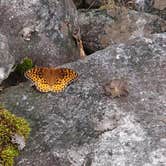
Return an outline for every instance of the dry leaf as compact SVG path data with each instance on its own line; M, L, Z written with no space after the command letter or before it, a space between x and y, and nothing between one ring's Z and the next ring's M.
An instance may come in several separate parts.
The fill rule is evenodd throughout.
M127 81L120 79L115 79L113 80L109 81L111 82L106 83L104 87L105 93L107 95L109 95L113 97L114 98L116 97L127 96L129 92L128 91L128 86Z

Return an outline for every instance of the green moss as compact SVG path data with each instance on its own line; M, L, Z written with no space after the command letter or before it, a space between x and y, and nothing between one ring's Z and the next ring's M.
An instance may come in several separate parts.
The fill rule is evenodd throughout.
M14 147L12 146L8 146L2 150L1 155L2 160L1 164L4 166L13 166L14 162L13 158L19 155L19 151Z
M19 74L24 75L24 72L29 69L30 69L34 66L32 60L29 58L24 58L21 63L16 66L15 71L15 72Z
M25 143L28 138L30 132L30 128L28 122L24 119L20 117L16 117L15 115L11 113L7 110L1 107L0 108L0 166L13 166L14 158L14 157L18 156L19 152L18 144L14 143L13 144L12 137L16 134L24 138L25 139Z
M104 4L99 8L102 10L110 10L116 8L115 1L113 0L104 0L106 1L102 3Z

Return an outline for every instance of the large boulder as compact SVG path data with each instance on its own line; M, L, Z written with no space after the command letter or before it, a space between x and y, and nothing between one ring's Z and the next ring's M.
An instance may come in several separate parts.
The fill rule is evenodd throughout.
M31 1L21 0L0 0L0 31L6 36L9 43L9 48L12 53L16 58L16 62L18 62L25 57L29 57L38 65L44 65L55 66L69 62L73 61L79 58L79 50L76 45L74 39L72 35L74 27L77 23L77 13L75 8L74 8L71 0L60 0L62 1L54 0L35 0Z
M3 80L7 78L12 70L13 70L12 67L13 67L15 63L15 59L13 55L11 54L13 53L10 53L8 42L8 40L6 36L0 33L0 84L1 84Z
M145 13L140 13L136 11L134 11L123 9L118 9L114 11L110 10L111 11L105 10L93 10L95 9L87 11L85 10L80 10L79 15L79 23L81 28L81 32L82 38L86 52L90 54L101 49L103 49L110 45L115 44L123 43L130 39L144 36L146 37L153 33L157 33L164 32L166 31L166 21L157 16Z
M165 164L166 143L165 134L166 128L165 124L166 104L166 91L165 87L166 83L166 34L157 34L150 38L134 39L125 44L115 45L108 47L89 56L85 59L72 63L63 66L74 69L79 75L78 79L71 85L61 93L41 93L30 86L28 82L6 89L1 93L0 102L8 109L17 115L26 118L30 122L32 130L30 138L20 157L16 161L16 166L44 166L48 165L61 166L80 166L84 165L101 166L123 166L127 165L138 166L159 166ZM127 79L129 95L126 97L112 99L111 97L105 95L103 88L106 82L118 78Z

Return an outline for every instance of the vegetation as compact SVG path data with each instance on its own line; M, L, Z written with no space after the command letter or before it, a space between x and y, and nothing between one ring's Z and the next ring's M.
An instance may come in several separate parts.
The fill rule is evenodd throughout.
M103 3L103 5L99 8L102 10L107 9L108 10L115 9L117 7L114 0L104 0Z
M30 132L30 128L28 123L24 118L18 117L11 113L7 110L0 106L0 166L13 166L14 162L14 158L19 155L19 147L21 143L22 142L13 142L13 136L16 135L17 135L24 138L25 142L28 138Z
M103 0L102 7L101 5L100 9L104 9L109 10L116 9L124 7L126 8L133 9L135 8L135 1L131 0Z
M32 68L34 66L32 60L29 58L24 58L21 63L16 66L15 72L23 76L25 71Z

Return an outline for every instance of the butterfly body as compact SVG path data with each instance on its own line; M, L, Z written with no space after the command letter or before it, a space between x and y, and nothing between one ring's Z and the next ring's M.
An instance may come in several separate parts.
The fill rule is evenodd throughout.
M64 90L66 86L70 84L73 80L77 78L78 74L76 72L71 69L65 68L61 68L43 67L35 67L25 72L25 77L31 80L35 85L38 90L42 92L48 92L50 91L55 92L59 92Z

